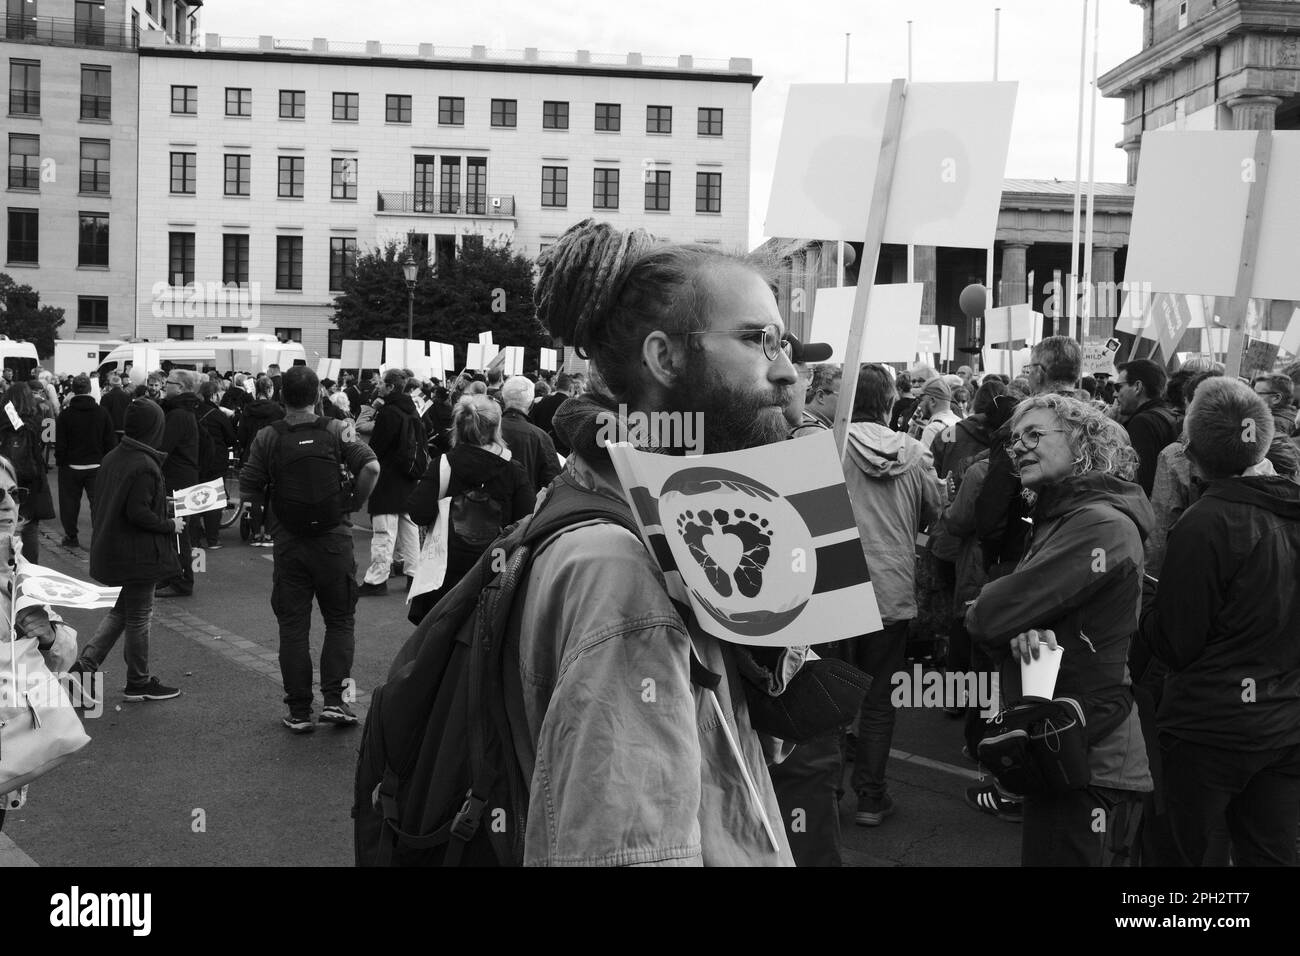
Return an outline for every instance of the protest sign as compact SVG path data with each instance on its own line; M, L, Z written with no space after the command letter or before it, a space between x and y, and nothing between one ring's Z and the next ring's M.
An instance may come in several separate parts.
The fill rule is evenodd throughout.
M557 355L556 350L544 347L540 349L539 368L543 371L555 371L557 368Z
M89 609L114 607L120 592L120 587L105 587L82 581L47 567L30 563L21 557L21 553L16 553L18 599L15 605L15 614L30 606L49 605Z
M172 497L177 518L224 509L228 503L223 479L218 478L177 490Z
M1279 345L1263 339L1251 339L1245 351L1241 364L1241 373L1249 378L1257 374L1267 374L1273 372L1279 349Z
M1017 305L987 309L985 313L985 340L992 348L1001 349L1021 348L1026 344L1032 344L1037 341L1042 317L1040 313L1035 313L1030 304ZM1035 329L1035 318L1039 324Z
M900 283L874 286L867 308L865 329L861 341L860 362L911 362L914 358L921 326L920 316L924 287L922 283ZM811 340L831 344L832 350L831 363L844 363L850 330L856 287L818 288L813 309Z
M610 446L611 457L646 545L664 576L671 597L691 607L700 629L722 640L765 647L817 644L881 630L882 624L833 436L826 432L798 440L799 469L789 468L791 449L785 442L723 454L679 457L642 452L625 443Z
M1106 342L1098 344L1085 344L1082 348L1083 355L1082 368L1082 375L1089 376L1101 373L1113 376L1117 375L1114 361L1120 345L1119 340L1112 338Z
M1295 308L1286 330L1279 343L1279 350L1293 357L1300 353L1300 308Z
M384 343L376 340L377 341L364 341L362 345L361 368L370 369L379 367L382 361L382 351Z
M344 340L341 345L341 364L343 368L358 369L362 368L362 340Z

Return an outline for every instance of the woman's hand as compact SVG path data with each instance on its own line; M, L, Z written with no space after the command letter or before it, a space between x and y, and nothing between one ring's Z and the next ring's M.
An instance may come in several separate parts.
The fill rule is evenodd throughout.
M1022 662L1027 664L1040 656L1040 648L1044 647L1053 651L1057 649L1058 645L1053 631L1048 629L1040 630L1032 629L1018 635L1012 639L1009 646L1013 656L1018 656Z

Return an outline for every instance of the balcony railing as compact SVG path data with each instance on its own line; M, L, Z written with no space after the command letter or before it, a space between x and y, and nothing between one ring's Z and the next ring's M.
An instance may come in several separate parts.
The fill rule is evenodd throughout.
M19 42L60 46L89 47L112 50L133 50L138 48L139 30L126 23L92 23L76 19L48 17L26 17L7 14L3 19L4 29L3 39Z
M462 216L514 217L514 197L481 193L399 192L382 192L377 193L377 212Z

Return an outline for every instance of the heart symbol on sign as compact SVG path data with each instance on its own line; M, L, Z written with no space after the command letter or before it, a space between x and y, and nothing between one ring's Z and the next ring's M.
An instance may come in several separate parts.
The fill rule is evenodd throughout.
M733 573L738 566L743 553L743 545L740 539L731 533L722 533L715 529L713 533L705 536L701 542L704 549L722 571L728 574Z

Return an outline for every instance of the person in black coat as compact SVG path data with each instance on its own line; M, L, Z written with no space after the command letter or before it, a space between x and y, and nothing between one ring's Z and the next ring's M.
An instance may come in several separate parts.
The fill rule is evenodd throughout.
M369 445L380 463L380 476L367 504L372 526L371 559L359 593L364 596L387 594L387 580L395 572L412 574L418 561L419 541L416 527L406 514L406 503L419 479L407 476L403 436L406 429L413 425L418 436L423 436L423 429L410 396L406 394L406 378L400 370L391 369L385 373L379 391L384 403L375 417Z
M72 384L73 396L58 418L56 428L56 455L58 466L59 500L59 514L65 533L62 543L64 547L79 547L78 526L83 490L93 511L96 495L95 480L104 455L116 444L117 438L110 415L90 394L91 381L87 375L77 375Z
M1139 467L1136 479L1149 499L1151 497L1159 454L1167 446L1178 439L1181 429L1181 416L1164 398L1167 376L1163 367L1152 361L1141 359L1118 365L1117 400L1120 418L1139 457Z
M501 431L502 417L498 403L484 396L465 396L454 409L450 452L446 457L436 456L406 504L411 520L422 526L432 526L439 520L452 522L447 531L447 567L441 586L412 596L408 619L416 624L468 573L496 532L533 512L536 494L521 464L506 445ZM482 490L490 501L467 502L459 497ZM451 497L453 515L439 515L439 500Z
M529 422L527 415L533 403L535 385L524 376L513 376L502 386L500 398L504 408L501 426L503 436L515 459L520 463L533 486L534 494L547 486L559 473L559 461L554 444L545 432Z
M34 564L39 562L39 521L55 518L52 495L44 461L45 442L43 438L56 423L41 416L36 398L26 382L12 384L5 392L3 401L13 407L23 424L16 430L8 414L0 414L0 447L8 448L19 486L27 489L26 498L21 502L20 515L24 522L21 530L22 552L24 559Z
M166 456L161 467L169 495L200 482L201 449L209 444L201 440L197 418L200 402L197 392L202 376L192 370L171 369L163 383L167 394L162 404L166 416L164 431L159 448ZM180 544L180 574L160 587L161 596L190 596L194 588L192 553L188 543L196 532L194 527L201 524L197 515L187 518L189 531Z
M113 371L107 377L106 386L101 393L100 404L108 413L112 422L115 433L118 440L122 437L125 412L132 399L127 390L122 387L121 375Z
M161 467L163 453L158 450L164 431L164 413L150 399L138 399L129 406L124 419L124 440L104 457L99 478L100 492L94 512L94 532L90 552L90 576L100 584L122 588L117 601L82 650L73 672L95 673L121 636L126 635L124 654L127 671L126 700L167 700L179 696L179 690L162 684L149 670L149 637L156 582L176 574L179 567L173 539L183 528L183 519L167 518L168 495Z
M209 454L200 457L199 482L205 482L224 478L229 466L229 452L236 442L236 435L232 419L219 403L219 387L215 381L202 382L199 390L200 404L196 412L197 423L208 438ZM202 530L202 535L191 542L197 546L201 539L208 549L218 549L222 546L219 539L222 510L217 509L195 517L199 520L192 523L192 527Z

